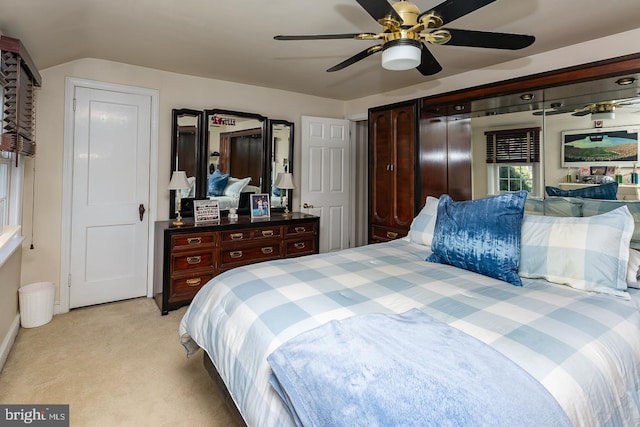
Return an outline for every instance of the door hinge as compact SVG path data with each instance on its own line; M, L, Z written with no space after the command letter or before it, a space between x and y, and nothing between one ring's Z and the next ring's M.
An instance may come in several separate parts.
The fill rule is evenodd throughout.
M74 113L76 110L76 98L74 98L72 102L72 106Z
M69 274L68 277L67 286L70 287L71 287L71 274Z

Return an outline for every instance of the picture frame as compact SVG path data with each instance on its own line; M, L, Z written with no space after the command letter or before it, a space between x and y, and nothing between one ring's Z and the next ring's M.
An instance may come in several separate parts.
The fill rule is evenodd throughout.
M270 217L270 195L266 193L260 194L250 194L250 205L251 219L268 218Z
M220 221L220 217L219 200L196 200L193 202L194 210L194 220L195 224L199 224L206 223L216 222Z
M636 126L629 127L596 128L584 130L571 130L562 132L562 140L561 155L562 167L597 166L605 166L632 167L640 162L640 127Z

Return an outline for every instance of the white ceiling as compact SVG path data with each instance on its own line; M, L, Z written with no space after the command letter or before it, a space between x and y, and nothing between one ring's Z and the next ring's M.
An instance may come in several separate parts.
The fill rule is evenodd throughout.
M475 69L489 66L640 27L640 0L499 0L447 25L454 28L529 34L536 36L536 43L522 50L512 51L446 46L430 46L431 51L445 70L427 78L416 71L388 71L381 68L379 52L341 71L328 74L325 70L377 42L352 40L274 41L274 35L376 32L381 28L355 0L0 0L0 30L7 36L21 39L40 70L80 58L97 58L180 73L286 90L342 100L349 100L384 92ZM443 0L414 0L423 12L437 5Z

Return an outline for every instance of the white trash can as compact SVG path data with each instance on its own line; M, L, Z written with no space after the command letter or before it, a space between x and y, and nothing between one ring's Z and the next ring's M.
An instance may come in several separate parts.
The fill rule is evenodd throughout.
M50 322L53 316L53 311L55 291L54 283L50 282L38 282L23 286L18 288L21 324L22 328L31 328L40 326Z

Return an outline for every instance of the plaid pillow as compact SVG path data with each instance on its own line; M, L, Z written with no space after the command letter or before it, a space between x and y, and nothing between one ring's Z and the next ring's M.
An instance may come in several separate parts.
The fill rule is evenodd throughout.
M416 243L428 246L431 246L433 238L436 220L439 199L428 195L425 205L419 214L415 217L410 226L409 237L410 241Z
M634 228L634 220L627 207L624 206L607 213L589 217L555 217L532 215L525 215L522 226L519 276L530 278L543 278L551 282L568 285L576 289L606 293L628 297L626 280L629 256L629 247Z

